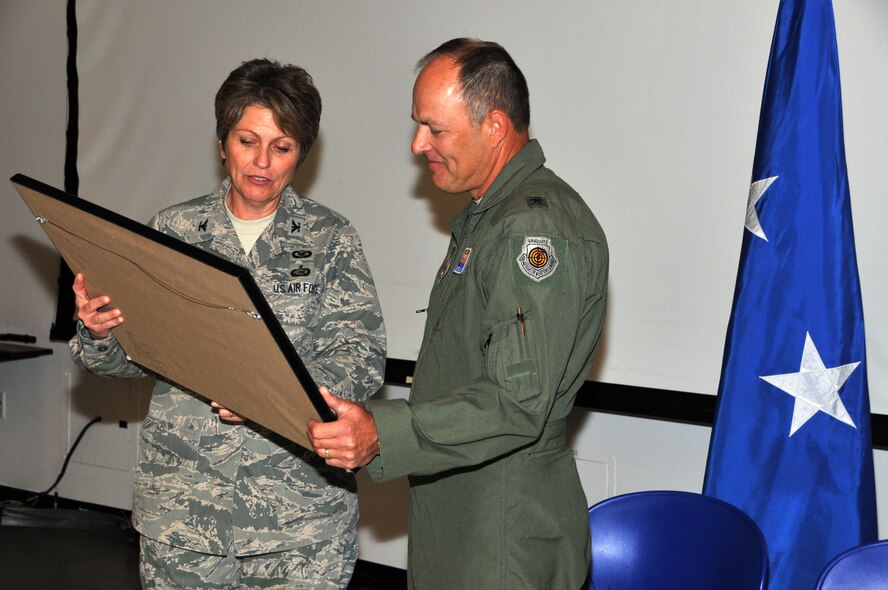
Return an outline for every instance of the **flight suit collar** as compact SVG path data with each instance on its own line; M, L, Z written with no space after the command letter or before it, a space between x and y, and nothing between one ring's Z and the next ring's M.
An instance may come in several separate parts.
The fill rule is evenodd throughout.
M545 157L539 142L535 139L529 141L505 166L491 185L476 207L477 212L484 211L497 204L513 192L515 188L525 181L527 177L540 168L545 162Z
M534 139L528 142L505 166L491 185L487 192L477 204L472 202L451 221L450 228L455 236L459 239L467 226L466 217L482 213L493 207L505 199L534 172L544 165L545 159L543 151L538 141Z

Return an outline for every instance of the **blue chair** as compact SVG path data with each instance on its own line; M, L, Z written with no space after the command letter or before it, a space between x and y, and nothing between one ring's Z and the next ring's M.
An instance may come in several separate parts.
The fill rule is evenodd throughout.
M637 590L641 589L674 590L764 590L767 584L768 558L765 539L755 522L741 510L721 500L695 493L675 491L649 491L621 495L604 500L589 509L592 550L591 572L585 588L597 590Z
M882 540L872 543L863 545L847 550L831 560L824 569L820 576L817 586L817 590L888 590L888 540Z

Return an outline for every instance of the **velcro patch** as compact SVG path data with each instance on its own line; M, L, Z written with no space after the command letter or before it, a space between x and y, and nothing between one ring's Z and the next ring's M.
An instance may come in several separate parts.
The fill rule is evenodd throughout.
M516 259L520 271L527 277L536 282L540 282L549 277L555 272L559 263L554 245L549 237L537 237L525 236L520 253Z

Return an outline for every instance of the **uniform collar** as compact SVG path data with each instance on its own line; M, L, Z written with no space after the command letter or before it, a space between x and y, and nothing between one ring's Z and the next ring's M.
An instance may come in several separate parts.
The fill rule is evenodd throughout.
M545 157L539 142L534 139L528 142L503 168L475 208L478 213L493 206L501 201L508 195L529 176L543 165L545 161Z
M256 248L260 264L297 244L302 244L307 241L308 229L305 225L304 210L304 200L288 185L284 190L271 227L264 232L257 242ZM223 227L225 231L213 234L211 247L229 259L243 262L240 242L226 210L225 199L231 187L231 180L229 176L221 182L211 194L212 205L208 224Z
M545 157L539 142L534 139L528 142L506 165L500 172L479 203L471 202L450 222L450 227L455 235L461 235L466 217L484 212L507 198L514 190L518 186L545 163Z

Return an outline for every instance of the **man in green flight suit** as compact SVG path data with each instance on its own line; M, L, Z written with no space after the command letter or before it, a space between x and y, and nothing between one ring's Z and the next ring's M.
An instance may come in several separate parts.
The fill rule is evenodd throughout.
M453 220L450 246L431 293L426 326L409 400L377 400L360 405L327 395L328 402L339 415L337 422L309 425L314 449L333 466L352 468L367 464L370 475L380 481L408 475L411 489L408 583L416 590L578 589L588 573L590 554L587 508L572 453L565 445L565 420L591 367L605 315L608 265L606 236L580 195L543 165L545 159L538 141L529 139L529 98L524 76L501 45L477 40L453 39L423 57L414 87L412 116L418 126L411 150L426 157L434 185L449 193L469 193L473 201Z

